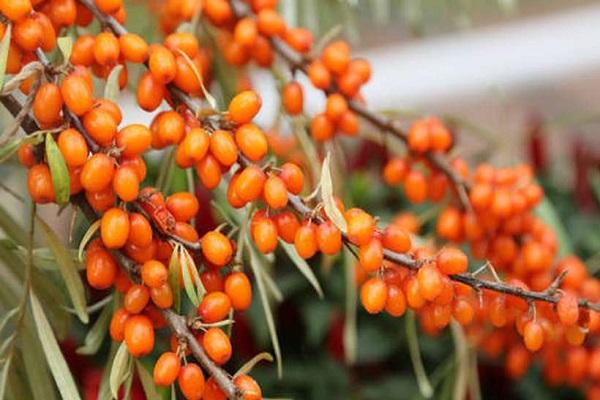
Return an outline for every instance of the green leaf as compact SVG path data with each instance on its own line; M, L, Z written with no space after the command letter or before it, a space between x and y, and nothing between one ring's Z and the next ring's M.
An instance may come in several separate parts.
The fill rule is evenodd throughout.
M183 279L184 287L186 293L189 299L196 308L200 303L200 299L195 289L191 274L193 274L195 270L197 274L196 266L193 260L185 248L178 243L175 250L179 256L179 262L181 266L181 271Z
M46 136L46 154L52 178L55 194L55 200L60 205L68 204L70 197L70 179L67 167L64 159L51 133L47 133Z
M277 364L278 377L282 377L282 357L278 337L270 304L267 295L267 290L265 283L264 272L259 260L257 251L246 236L245 239L247 248L250 249L250 264L256 280L263 310L267 324Z
M84 261L84 252L86 247L89 242L100 228L101 224L101 219L98 220L91 224L87 231L85 233L80 242L78 250L78 260L83 263Z
M345 286L345 320L343 332L343 340L345 352L346 363L352 365L356 361L357 355L357 346L358 338L357 331L356 312L358 300L357 291L355 283L355 277L354 273L355 263L353 254L345 247L344 252Z
M143 365L140 361L136 360L135 363L137 373L142 385L147 400L160 400L161 398L160 394L159 394L153 379L152 375Z
M86 307L85 289L77 268L70 253L63 244L56 234L48 224L40 218L37 218L47 243L55 257L62 277L64 281L78 317L83 323L88 324L89 318Z
M96 354L105 339L108 328L112 315L112 307L110 303L105 305L102 311L92 327L88 332L84 340L84 345L80 347L76 350L77 354L88 355Z
M169 148L164 151L161 158L159 166L159 170L155 185L156 188L163 193L168 194L167 188L169 188L172 178L173 172L175 168L175 160L174 155L175 153L173 148Z
M10 370L12 358L8 358L5 362L0 365L0 399L4 399L5 397L6 389L7 387L8 377Z
M433 395L433 389L426 374L421 357L417 331L415 314L409 310L406 317L405 322L406 334L409 352L415 375L421 395L426 398L431 398Z
M330 163L331 159L331 153L328 152L322 166L320 186L324 210L327 216L338 229L344 234L347 230L347 224L341 212L336 205L333 194L333 185L331 177Z
M0 44L0 91L4 86L5 78L6 74L6 70L8 58L8 54L10 46L12 29L12 24L8 24L3 38Z
M110 350L106 361L103 370L99 389L98 394L98 400L111 400L110 385L109 381L110 379L110 371L117 352L120 345L119 343L112 341L110 346Z
M35 323L31 315L27 313L25 323L25 328L19 331L22 349L21 353L30 388L34 399L47 400L52 400L56 398L55 390L48 366L44 361L43 351L39 341L35 334Z
M64 37L59 37L57 40L57 46L59 49L62 56L63 64L64 66L68 63L71 56L72 51L73 47L73 39L69 36L62 36Z
M534 210L535 214L539 217L548 225L553 229L557 236L558 248L558 253L559 257L564 257L573 253L573 249L571 239L563 225L554 207L547 197L544 197L541 203Z
M251 371L259 362L264 361L273 362L273 357L270 353L266 352L262 352L257 355L247 362L241 367L238 370L234 375L234 377L241 375L250 373Z
M181 293L180 286L181 264L180 266L178 255L176 251L173 251L170 260L168 268L168 280L170 285L173 292L173 307L175 311L179 312L181 308Z
M104 92L104 98L113 102L117 102L120 91L119 81L119 77L124 66L119 64L114 67L111 71L106 81Z
M281 240L279 240L281 246L292 261L313 287L317 293L320 298L324 297L322 289L314 273L306 261L298 255L293 245Z
M112 364L111 368L109 381L111 393L114 399L118 399L118 392L120 387L127 379L130 372L132 359L127 350L125 342L122 342L118 349Z
M34 293L30 292L30 299L32 312L36 325L39 340L40 340L44 353L57 387L63 399L71 399L75 400L80 399L80 396L68 366L61 352L51 327L42 307Z
M10 312L5 313L5 314L0 321L0 334L12 317L13 317L17 314L18 310L18 308L14 308L9 311ZM0 399L2 398L1 396Z
M28 241L28 236L25 230L13 217L12 215L8 213L0 202L0 228L5 232L6 236L10 238L19 245L24 246Z

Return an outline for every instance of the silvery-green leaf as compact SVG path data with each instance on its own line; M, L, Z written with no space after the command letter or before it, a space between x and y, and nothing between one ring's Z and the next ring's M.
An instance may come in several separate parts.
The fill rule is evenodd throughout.
M344 234L347 230L347 224L340 210L337 208L333 194L333 183L332 183L330 166L331 156L328 152L322 166L320 186L324 210L327 216L338 229Z
M195 264L185 249L181 245L177 245L175 250L179 255L179 262L181 266L181 271L183 279L184 287L187 296L193 305L196 307L200 304L200 300L196 291L194 284L193 279L191 275L196 268Z
M55 388L48 368L48 364L44 362L44 354L39 341L35 333L35 323L30 313L26 315L24 330L19 330L19 338L23 349L21 352L26 373L33 399L48 400L52 400L56 399Z
M284 250L288 256L313 287L317 293L320 298L323 298L323 292L321 287L314 273L306 261L298 255L293 245L290 244L282 240L279 240L281 246Z
M84 252L86 247L89 242L100 228L101 222L100 218L98 220L91 224L87 231L85 233L80 242L78 252L78 258L80 262L84 263Z
M356 319L357 297L357 293L354 270L355 266L355 261L351 252L345 248L344 253L345 288L345 320L343 332L343 341L344 345L346 362L351 366L356 361L357 353L357 324Z
M91 355L96 354L105 339L112 314L112 308L110 304L106 304L92 327L86 335L83 346L79 347L76 351L78 354L87 355Z
M122 73L123 65L118 64L111 71L106 81L104 92L104 98L111 101L116 102L118 98L120 92L119 79L119 75Z
M59 49L63 58L63 64L67 64L71 56L72 51L73 47L73 38L69 36L62 36L64 37L59 37L57 40L57 46Z
M180 288L181 270L181 266L177 252L174 248L174 251L172 252L168 268L168 280L170 285L173 292L173 307L175 311L179 312L181 307L181 292Z
M12 24L8 24L4 35L0 44L0 89L3 89L6 74L6 70L11 39L12 29Z
M131 361L131 357L127 350L125 342L122 342L118 349L111 366L110 376L109 379L110 391L114 399L118 399L118 391L127 378L130 371Z
M135 361L136 370L142 384L144 391L147 400L159 400L162 398L158 392L151 373L147 370L139 360Z
M67 167L64 159L51 133L47 133L46 136L46 155L52 178L53 186L54 186L55 198L56 203L60 205L67 204L70 198L70 179Z
M66 362L61 352L51 327L42 307L34 293L30 291L30 301L32 313L36 326L39 340L40 340L44 353L57 387L63 399L78 400L80 396L73 378Z

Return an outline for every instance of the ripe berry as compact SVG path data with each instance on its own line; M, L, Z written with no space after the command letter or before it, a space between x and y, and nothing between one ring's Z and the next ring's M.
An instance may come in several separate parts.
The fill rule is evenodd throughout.
M130 316L130 314L122 307L117 309L113 315L109 327L109 332L112 339L117 342L120 342L124 340L125 330L125 325Z
M153 374L154 383L159 386L164 386L162 387L170 386L178 377L181 366L179 357L173 352L164 352L158 359L154 367Z
M294 240L294 244L297 252L299 256L305 259L310 258L316 254L318 247L316 236L316 230L314 224L311 222L306 221L297 229Z
M33 201L40 204L48 203L54 201L55 197L55 193L51 174L49 168L46 164L37 164L29 169L27 180L28 190Z
M224 292L214 292L206 295L202 300L198 307L198 316L206 323L211 323L218 322L226 318L232 306L230 298Z
M130 287L125 296L123 301L123 305L127 312L131 314L139 314L146 306L150 298L150 294L148 288L143 285L137 284Z
M63 100L60 88L56 84L50 83L46 83L41 85L35 95L33 105L33 112L35 117L40 124L44 126L52 126L60 123Z
M288 211L284 211L276 215L274 218L277 228L278 233L282 240L288 243L294 243L295 237L297 231L300 226L298 219L292 212Z
M280 35L284 33L286 29L286 25L284 20L275 10L269 9L262 9L257 15L257 26L258 30L262 35L269 36L276 36Z
M331 75L329 71L325 65L319 60L315 60L309 65L307 70L309 79L314 86L319 89L328 89L331 84Z
M210 231L204 235L201 241L201 245L203 254L206 259L213 264L219 266L224 266L230 261L233 254L233 249L231 243L227 237L221 233L216 231Z
M180 389L186 400L200 400L202 399L205 383L204 375L201 369L197 364L189 363L181 367L178 377L178 384Z
M121 155L128 158L135 157L140 155L150 148L152 139L152 133L146 126L139 124L133 124L123 127L116 135L116 144L118 148L122 149Z
M124 339L129 353L135 357L140 357L152 352L154 345L154 330L151 319L144 315L133 315L126 321L125 326Z
M151 49L148 63L149 69L155 81L161 84L168 84L175 78L177 71L175 58L172 52L166 48L160 45L154 47Z
M261 98L253 91L249 90L240 93L233 98L228 107L229 117L232 121L238 124L243 124L251 122L260 109L262 102Z
M121 200L128 202L135 200L139 194L139 177L136 171L131 167L124 166L126 167L119 167L114 174L113 183L113 190Z
M226 396L221 389L214 379L214 378L210 377L206 382L204 390L202 400L226 400Z
M210 138L210 152L223 166L231 166L237 161L238 155L238 149L230 132L222 130L218 130L213 132Z
M292 163L284 163L280 168L281 172L280 172L279 176L284 182L287 188L287 190L293 194L298 195L302 192L304 185L304 174L300 168L296 164Z
M283 208L287 205L288 201L288 192L284 180L277 176L270 176L265 182L263 195L264 199L268 206L274 209L279 209Z
M424 174L417 170L411 170L407 175L404 181L405 189L405 194L409 201L413 203L418 204L423 202L427 199L428 195L428 185L427 180Z
M143 73L138 83L137 92L137 102L142 109L149 112L156 110L162 102L165 94L165 85L155 80L151 72L148 71Z
M348 105L346 99L340 94L335 93L328 96L326 102L326 109L325 114L329 120L334 121L338 121L347 110L348 112Z
M469 300L463 298L459 298L454 302L453 314L454 318L463 326L467 325L471 323L475 315L475 311L473 306Z
M293 81L285 85L283 89L282 95L282 99L283 105L287 113L291 115L297 115L303 112L303 91L301 85L295 81Z
M242 394L242 400L262 400L262 393L260 387L252 377L242 374L237 376L233 379L233 383Z
M177 221L185 222L190 220L198 213L199 207L199 203L196 197L192 194L188 192L180 192L173 194L167 198L166 205L167 208Z
M224 284L224 291L231 300L232 308L237 311L244 311L248 309L252 300L252 287L247 275L242 272L233 272L226 277Z
M384 230L383 235L383 246L388 249L400 253L404 253L409 251L411 247L411 239L409 234L403 229L395 224L391 224Z
M30 0L0 0L0 12L12 21L16 21L21 19L32 11L32 5Z
M342 236L340 231L332 222L328 220L320 224L317 228L316 237L319 250L324 254L328 255L332 255L336 254L341 250L342 244Z
M313 138L317 141L324 141L328 140L332 138L335 132L335 127L332 120L329 119L326 114L321 113L314 116L311 120L310 127L310 131Z
M248 202L256 200L262 193L266 180L266 176L260 167L253 165L247 167L241 172L236 185L236 193L241 200Z
M567 326L576 324L579 318L579 311L577 297L573 293L569 292L565 292L561 297L556 306L556 311L559 318L562 324Z
M99 250L87 253L86 262L86 274L89 285L94 288L100 290L106 289L112 286L115 281L118 269L116 262L106 250L100 249Z
M235 141L241 152L251 161L259 161L267 154L268 148L268 143L265 135L260 128L252 124L243 124L235 132Z
M151 288L158 288L167 283L168 277L168 271L164 264L159 261L155 260L149 260L142 265L141 270L141 274L142 280L144 284Z
M387 289L388 287L387 297L385 305L385 309L388 314L395 317L399 317L403 315L406 310L406 300L404 294L399 286L387 284Z
M220 328L209 328L204 334L202 340L202 344L209 357L218 365L224 364L231 358L232 352L232 346L229 338Z
M345 72L350 62L350 49L347 43L343 41L335 41L330 44L323 50L322 57L323 62L329 70L336 74L341 74Z
M443 288L442 279L440 272L434 264L425 264L418 270L417 277L419 284L419 289L422 296L427 300L432 301L441 293Z
M73 129L66 129L59 134L57 142L59 148L68 167L76 168L84 165L87 160L89 150L86 141L80 133Z
M114 249L123 247L128 239L130 226L128 213L120 208L113 208L107 211L106 211L101 220L101 237L104 245L110 249Z
M368 272L373 272L378 270L382 266L383 260L383 247L381 241L377 238L372 238L370 241L363 245L359 249L359 261L363 268Z
M538 322L534 320L529 320L525 325L523 333L524 341L525 345L527 349L533 352L539 350L542 346L544 342L544 332L542 326Z
M254 217L251 224L251 232L252 238L259 251L265 254L271 253L276 249L278 241L276 225L273 220L265 216L260 215L257 213Z
M350 241L359 246L368 243L371 239L375 231L376 226L374 218L362 210L358 209L351 209L346 211L345 218L347 222L347 234Z
M166 309L172 307L174 299L173 292L170 285L166 283L161 286L156 288L152 288L150 291L151 300L156 307L160 309Z
M81 175L81 183L84 189L91 192L99 192L107 188L112 181L115 171L114 164L114 160L110 157L103 153L96 153L85 162Z
M447 247L442 249L436 258L437 266L441 272L448 275L457 274L463 273L467 271L468 265L468 260L466 256L463 252L456 248L452 247Z
M360 292L361 303L368 313L372 314L376 314L380 312L385 308L387 300L388 290L386 283L380 278L371 278L362 285Z
M207 154L196 166L198 175L203 185L208 189L213 189L217 187L220 183L222 174L220 166L218 161L211 154Z
M111 32L101 32L96 37L93 52L96 62L101 65L113 66L119 61L120 49L119 41L115 35Z

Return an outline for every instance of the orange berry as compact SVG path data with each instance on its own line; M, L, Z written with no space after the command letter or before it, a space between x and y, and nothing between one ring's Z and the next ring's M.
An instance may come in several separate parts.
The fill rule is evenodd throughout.
M373 272L378 270L382 266L383 260L383 247L381 241L377 238L373 238L365 244L360 246L359 251L359 261L363 268L368 272Z
M201 369L197 364L189 363L180 368L178 379L178 384L180 389L186 400L200 400L202 399L205 383L204 375Z
M268 206L274 209L279 209L283 208L287 205L288 201L288 192L284 180L277 176L270 176L265 182L263 195L264 199Z
M20 164L28 168L32 167L35 163L35 157L33 148L32 144L27 143L19 146L18 153L17 152L18 159Z
M106 14L111 14L117 12L123 5L123 0L95 0L96 5L100 11Z
M268 153L268 143L265 135L260 128L252 124L244 124L235 131L235 142L243 154L252 161L259 161Z
M300 84L295 81L293 81L285 85L282 92L282 99L283 105L287 113L291 115L297 115L302 113L303 109L303 90Z
M288 243L294 243L295 237L297 231L300 226L300 224L297 218L291 211L286 211L276 215L274 218L277 228L278 233L282 240Z
M208 356L218 365L224 364L231 358L232 352L232 346L229 338L220 328L209 328L204 334L202 340L202 344Z
M297 252L302 258L306 259L310 258L315 255L318 248L316 230L314 224L311 222L306 221L297 229L294 240L294 244Z
M198 175L203 185L208 189L214 189L219 185L222 175L219 163L211 154L207 154L196 166Z
M124 340L125 329L125 325L130 316L130 314L122 307L117 309L113 315L109 327L109 332L112 339L117 342L120 342Z
M351 209L346 211L345 218L347 222L347 234L350 241L359 246L368 243L371 239L375 231L376 225L373 217L360 209Z
M131 286L125 295L123 301L123 305L126 311L132 314L138 314L143 311L148 303L150 298L150 294L148 289L145 285L137 284Z
M247 275L242 272L233 272L227 276L224 283L224 291L231 300L232 308L237 311L244 311L249 308L252 300L252 287Z
M85 164L87 160L89 151L88 146L83 136L77 131L73 129L66 129L59 134L57 142L59 148L68 167L74 168L79 167Z
M332 255L336 254L341 250L342 244L342 238L341 231L330 221L326 221L317 226L316 237L319 250L324 254L328 255Z
M335 41L330 44L324 49L321 57L323 61L327 68L335 74L341 74L346 71L350 62L350 49L347 43L343 41Z
M101 236L103 243L107 248L112 249L120 248L124 246L129 235L130 224L129 223L129 217L126 211L119 208L112 208L105 212L105 213L102 217L100 231L101 229Z
M49 168L46 164L37 164L30 168L28 172L28 176L27 180L28 188L31 197L34 202L42 204L48 203L54 201L55 197L55 193L51 174Z
M411 170L407 175L404 182L405 186L405 194L409 201L416 204L424 202L427 198L428 194L428 185L427 180L423 173L417 170Z
M210 142L209 136L205 130L201 128L196 127L191 129L185 136L181 144L183 147L186 156L194 162L198 162L202 160L206 155L208 151Z
M221 233L216 231L210 231L204 235L201 241L201 245L203 254L206 259L213 264L219 266L224 266L230 261L233 254L233 249L231 243L227 237Z
M313 44L314 39L312 34L309 30L302 28L291 28L286 30L284 34L284 39L289 46L300 53L304 53L308 52L311 48Z
M172 292L171 286L167 283L166 283L159 287L150 289L150 294L153 304L160 309L166 309L172 307L174 299L173 290Z
M359 128L359 120L355 113L347 109L340 117L336 122L338 130L343 133L349 136L354 136L358 132Z
M257 213L253 218L251 225L251 232L252 238L258 249L260 251L265 254L273 252L277 246L277 229L273 220Z
M348 111L348 105L346 99L341 95L337 93L333 93L328 96L326 102L326 109L325 114L329 120L334 121L338 121L345 112Z
M198 213L199 207L199 203L196 197L192 194L188 192L178 192L180 193L175 193L168 197L166 201L166 206L176 220L183 222L191 220Z
M129 318L125 324L125 330L124 339L129 353L136 358L150 353L154 346L154 329L150 318L144 315L134 315Z
M110 254L105 249L100 249L97 251L87 253L86 262L86 270L87 280L91 287L101 290L106 289L112 286L116 277L118 268L116 263Z
M438 295L442 293L443 287L442 277L440 272L434 264L427 264L418 269L417 277L419 284L419 289L422 296L427 300L431 301L435 300Z
M101 32L96 37L93 49L94 58L98 64L102 65L113 66L119 61L120 49L119 39L111 32Z
M30 0L0 0L0 12L5 16L12 21L17 21L23 18L29 14L32 10L32 5Z
M266 180L266 175L259 166L251 165L244 169L239 176L236 186L236 193L241 200L248 202L256 200L262 193Z
M179 50L183 51L191 60L198 54L199 50L199 46L198 39L192 34L188 32L175 32L168 35L165 39L165 46L172 51L175 52Z
M91 86L88 83L85 78L79 75L72 73L63 80L61 87L61 92L64 102L71 112L78 116L82 116L92 108L93 104L93 95Z
M391 186L400 184L404 181L410 169L410 166L405 158L398 157L394 157L386 163L383 172L383 176L386 183Z
M530 320L525 324L523 333L524 341L526 348L531 351L534 352L540 349L544 342L544 332L542 326L538 322L534 320Z
M235 42L242 46L247 48L252 47L256 40L258 35L258 31L256 21L252 18L248 17L244 17L239 20L236 25L234 29L234 38Z
M446 247L440 251L436 258L437 266L441 272L448 275L457 274L463 273L467 271L468 267L468 260L466 255L460 250L456 248L452 247Z
M556 311L559 318L562 324L567 326L576 324L579 318L579 310L577 298L573 293L569 292L565 292L557 303L556 306Z
M150 55L148 63L149 69L156 82L163 84L171 83L176 76L177 70L175 57L172 52L163 46L158 45L153 47L150 51Z
M154 383L158 386L166 387L171 385L178 377L181 366L179 357L173 352L164 352L158 359L154 367L153 374Z
M139 178L137 172L133 168L125 166L126 167L119 167L114 174L113 183L113 190L121 200L128 202L135 200L139 194Z
M63 100L60 88L56 85L52 83L46 83L41 85L35 95L33 105L33 112L35 117L40 124L44 126L52 126L61 122L61 113L63 105Z
M154 137L159 140L163 146L180 143L184 137L185 131L185 122L182 116L177 111L168 111L160 113L158 116L157 115L151 125L151 130Z
M159 261L155 260L149 260L142 265L141 270L141 274L142 280L144 284L151 288L159 288L167 283L168 277L168 271L164 264Z
M471 323L475 315L475 311L473 306L469 300L463 298L459 298L454 302L453 314L454 318L463 326L467 325Z
M238 149L233 137L230 132L222 130L217 130L210 136L210 150L212 155L224 166L231 166L237 161L238 155Z
M316 88L321 89L328 89L331 85L331 75L329 71L325 65L319 60L315 60L309 65L307 70L308 76L311 82Z
M387 296L386 300L385 307L386 312L392 316L396 317L400 317L405 313L406 309L406 299L400 287L392 284L387 286Z
M287 190L293 194L298 195L302 192L304 185L304 174L300 168L296 164L292 163L286 163L281 166L280 171L279 177L283 180L287 188Z
M232 307L230 298L224 292L213 292L206 295L199 304L197 312L199 317L206 323L213 323L218 322L226 318Z
M122 157L134 157L140 155L150 148L152 139L152 133L148 128L140 124L133 124L123 127L116 135L116 144L118 148L122 149Z
M383 235L383 246L388 249L400 253L405 253L411 249L411 239L409 234L403 229L397 225L391 224L384 230Z
M15 22L12 33L12 38L19 47L26 51L31 52L35 51L39 46L40 48L43 38L43 32L42 27L38 20L32 16L28 16Z
M317 141L324 141L328 140L332 138L335 132L335 127L332 121L328 118L326 114L317 114L311 119L310 128L311 134L313 138Z
M162 102L165 95L165 86L154 78L151 72L148 71L143 73L138 84L137 91L137 102L142 109L149 112L156 110Z
M368 313L372 314L376 314L382 311L386 306L388 290L386 283L380 278L370 278L361 286L360 295L361 303Z
M211 377L206 381L206 386L205 384L202 400L226 400L226 396L221 389L214 379Z
M229 118L234 122L238 124L243 124L251 122L260 109L262 104L261 98L252 90L248 90L243 92L242 92L235 96L230 103L228 108L229 114Z

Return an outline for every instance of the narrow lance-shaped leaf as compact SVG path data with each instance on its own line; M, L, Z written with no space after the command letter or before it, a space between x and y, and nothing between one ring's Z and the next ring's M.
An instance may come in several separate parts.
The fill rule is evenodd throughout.
M0 399L4 399L6 391L8 379L8 375L10 371L12 358L8 358L4 363L0 364Z
M406 335L407 339L409 352L419 390L422 396L426 398L431 398L433 395L433 389L430 383L423 365L421 357L416 324L416 319L414 314L412 311L408 311L405 320Z
M28 313L25 320L24 329L19 331L19 338L22 348L21 354L27 379L34 400L53 400L57 398L54 387L54 383L48 365L44 361L44 353L35 331L35 323L32 316Z
M63 399L69 399L76 400L81 399L73 378L66 362L61 352L48 320L39 301L33 292L30 292L30 300L33 317L35 321L39 340L40 340L44 353L57 387Z
M241 367L238 370L234 375L234 377L237 376L250 373L253 368L260 362L264 360L264 361L273 362L273 357L270 353L266 352L262 352L255 356Z
M192 281L196 288L198 299L201 300L204 296L206 294L206 290L200 278L197 267L194 261L189 252L186 248L182 246L182 254L185 259L187 264L191 266L190 270Z
M250 264L256 280L263 309L275 355L277 362L278 377L282 377L282 357L277 333L271 308L267 295L267 289L264 280L264 272L258 260L258 256L257 251L246 236L246 245L249 250L250 248Z
M110 390L114 399L118 399L118 390L128 377L131 368L131 357L127 350L126 344L122 342L114 358L111 368L109 380Z
M61 205L68 203L70 196L70 179L67 167L64 159L51 133L47 133L46 136L46 154L51 174L55 193L55 199L58 204Z
M10 46L12 30L12 24L8 24L3 38L0 44L0 88L1 90L4 86L8 58L8 54Z
M111 101L116 102L120 93L119 78L123 68L123 66L119 64L114 67L111 71L106 81L104 92L104 98Z
M331 154L327 152L322 168L320 186L324 210L327 216L340 231L344 233L347 231L347 224L341 212L336 205L333 194L333 183L332 183L330 166L331 158Z
M85 289L76 265L69 251L65 247L51 227L42 219L38 217L37 220L41 227L47 243L55 257L62 277L64 281L73 304L73 306L77 313L78 318L84 323L88 324L89 318L86 307Z
M34 134L18 138L11 139L11 140L0 148L0 163L4 162L14 155L18 150L21 145L26 144L31 144L35 145L40 143L43 141L43 137L42 133L45 132L40 130L38 134L34 133Z
M78 258L80 262L84 262L84 252L87 245L94 235L100 228L101 224L101 220L99 219L90 225L89 229L85 233L80 242L78 252Z
M173 307L175 311L179 312L181 307L181 292L180 288L181 270L181 266L178 255L175 248L173 252L172 252L168 268L168 280L172 290L173 294Z
M75 351L79 354L86 355L92 355L97 353L105 338L107 333L109 324L112 314L112 308L111 304L106 304L102 310L96 321L85 337L84 344Z
M323 298L323 292L321 287L313 271L305 260L300 257L297 253L293 245L287 243L279 239L280 244L286 253L296 266L314 288L320 298Z
M147 400L160 400L161 398L153 379L152 375L144 366L140 361L136 360L135 362L136 370L144 391Z
M357 349L357 326L356 319L357 297L357 291L355 283L355 279L354 270L355 266L353 256L348 249L344 249L345 288L345 292L346 296L345 301L345 320L343 332L343 341L344 345L346 362L351 365L356 361Z
M64 37L59 37L57 40L57 46L59 49L62 56L63 64L64 66L68 63L71 56L72 51L73 47L73 38L69 36L62 36Z
M199 304L200 300L195 289L191 274L192 272L191 270L197 268L191 259L191 258L186 257L186 250L178 243L175 250L178 254L184 286L185 291L189 299L196 308Z
M216 100L205 87L203 79L201 74L196 65L190 58L186 53L179 49L178 48L178 53L181 55L188 65L193 72L200 85L202 92L210 106L213 110L218 111L218 105Z

